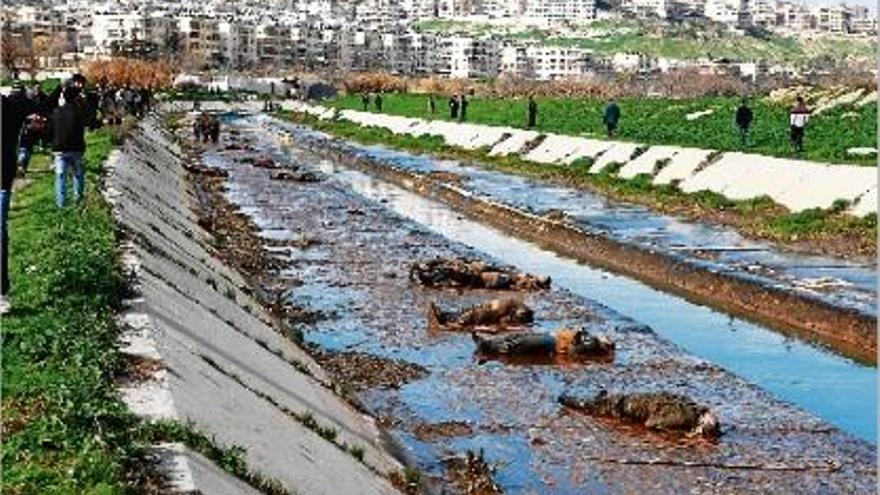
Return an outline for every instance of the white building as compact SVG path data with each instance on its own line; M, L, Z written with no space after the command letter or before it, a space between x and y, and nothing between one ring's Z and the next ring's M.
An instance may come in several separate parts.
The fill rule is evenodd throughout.
M557 47L533 46L526 49L526 55L534 78L541 80L551 80L583 75L587 71L590 55L588 51L581 49Z
M639 17L651 17L666 18L667 14L667 0L621 0L621 9L629 12Z
M594 19L596 17L595 0L525 0L525 16L537 20L550 23L556 23L564 21L580 22Z

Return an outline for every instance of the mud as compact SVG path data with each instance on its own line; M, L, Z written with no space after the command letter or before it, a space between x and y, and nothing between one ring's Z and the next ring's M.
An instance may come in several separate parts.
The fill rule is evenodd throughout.
M429 302L459 309L504 296L505 292L484 289L462 292L429 290L412 283L404 274L412 262L433 257L476 257L495 263L480 253L432 233L388 211L382 203L366 200L332 178L318 183L272 181L269 171L236 162L235 157L222 151L205 154L204 164L230 172L225 197L257 225L264 248L286 264L268 276L279 280L294 278L300 282L289 291L289 300L312 311L335 315L302 327L304 340L326 352L356 352L420 365L428 374L396 387L366 387L357 395L366 409L383 420L427 477L444 479L455 488L443 461L452 453L484 451L484 462L493 468L494 483L513 493L684 493L790 493L797 491L840 493L870 489L876 480L875 449L724 371L695 359L654 333L590 301L561 290L522 293L523 301L535 310L536 331L584 325L592 334L608 334L617 344L614 363L590 363L561 366L509 366L503 363L480 363L473 358L474 345L469 334L430 332L423 313ZM657 441L650 435L634 430L631 435L589 416L564 414L555 400L564 390L586 396L603 388L624 392L663 390L684 394L716 410L727 431L717 445L691 445ZM417 439L414 433L420 425L465 422L473 429L471 434ZM283 166L314 167L321 159L306 149L296 148L289 154L274 150L272 159ZM774 462L807 468L802 471L738 470L732 465L767 466ZM288 247L287 241L309 238L319 242L304 248ZM815 467L828 459L841 466L833 472ZM259 137L257 132L243 124L241 134ZM262 152L272 147L263 141Z
M421 379L428 375L428 370L422 366L404 361L385 358L361 352L345 352L323 351L319 349L313 349L312 354L322 367L327 371L339 382L356 392L360 392L370 389L398 389L407 383Z
M413 431L414 436L421 441L432 441L444 438L468 436L474 433L472 428L468 423L461 421L448 421L440 423L423 423L416 426Z
M455 488L463 495L494 495L504 493L493 479L494 468L487 463L482 452L477 454L468 450L465 454L446 459L444 463Z
M659 288L777 328L781 331L830 346L844 354L865 363L875 363L877 349L875 316L853 308L839 306L810 294L753 280L737 273L693 263L681 256L636 243L622 242L598 232L532 214L527 211L474 195L459 188L432 180L429 174L406 170L363 155L355 154L340 142L324 140L320 147L313 143L321 138L305 138L307 145L326 157L418 193L441 201L474 219L554 251L640 280Z

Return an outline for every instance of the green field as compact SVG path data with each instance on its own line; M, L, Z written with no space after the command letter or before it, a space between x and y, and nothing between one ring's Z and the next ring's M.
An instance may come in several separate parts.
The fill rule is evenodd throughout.
M626 98L618 100L622 113L617 139L653 144L666 144L728 151L741 150L739 136L732 117L740 99L732 97L707 97L685 100L658 98ZM877 109L875 105L867 105L857 108L851 105L843 105L814 117L807 130L805 159L825 162L876 165L876 158L847 156L846 150L853 147L877 147ZM596 99L538 98L539 111L537 130L541 131L600 138L605 136L601 118L605 103ZM745 151L767 155L793 157L788 137L788 107L756 99L751 104L755 115L750 146ZM525 127L527 115L526 99L472 98L467 113L469 122L501 126ZM384 97L383 112L410 117L428 118L427 95L389 94ZM360 95L348 95L328 102L331 107L362 110ZM438 118L449 119L444 100L438 100ZM686 115L710 109L715 112L688 122Z

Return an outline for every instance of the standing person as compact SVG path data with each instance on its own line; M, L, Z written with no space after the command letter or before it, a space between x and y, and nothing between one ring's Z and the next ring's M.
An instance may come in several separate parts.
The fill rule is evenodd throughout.
M369 107L370 99L370 97L367 93L363 93L361 97L361 101L363 109L364 112L368 111Z
M538 105L531 94L528 99L528 123L527 127L530 129L536 127L536 121L538 110Z
M466 94L459 94L459 122L463 122L466 121L466 115L467 107L469 103L465 95Z
M35 112L27 116L21 130L18 152L18 166L23 175L27 172L33 153L33 149L38 142L42 140L46 133L47 127L47 119L39 113ZM32 102L32 108L36 109L36 104Z
M614 137L620 119L621 113L620 108L612 98L606 106L603 116L603 122L606 127L606 131L609 138Z
M743 98L740 105L737 110L735 118L736 124L740 133L741 145L744 149L748 144L748 140L749 128L753 119L753 113L751 109L748 105L747 99Z
M28 115L35 110L23 92L15 92L8 96L4 95L0 98L0 117L2 117L2 150L0 179L0 314L6 314L12 309L7 297L10 286L8 268L9 245L8 220L13 184L16 174L17 157L16 152L19 145L19 138L22 127Z
M790 115L790 137L795 153L799 154L803 152L804 148L803 144L805 133L805 128L810 116L811 111L806 105L803 97L797 96L797 103L792 109Z
M219 141L220 129L220 123L219 118L215 115L209 115L208 118L208 133L212 143L216 145Z
M382 106L383 102L381 93L375 95L374 101L376 108L378 112L382 112Z
M63 92L64 104L53 111L51 120L56 181L56 205L60 208L64 207L66 202L67 184L66 177L69 171L72 175L74 190L74 201L78 203L84 199L85 185L85 172L83 160L85 149L85 131L87 123L87 118L84 111L84 105L81 101L80 89L74 84L66 84Z
M458 118L459 107L459 103L458 99L454 96L449 98L448 104L450 111L450 119L454 120Z
M436 102L435 95L431 94L430 96L429 94L428 107L430 116L433 118L436 113Z

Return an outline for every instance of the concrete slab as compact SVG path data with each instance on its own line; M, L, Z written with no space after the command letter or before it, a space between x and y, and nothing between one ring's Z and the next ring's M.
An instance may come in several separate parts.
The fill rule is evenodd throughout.
M858 197L856 204L850 208L849 213L855 216L862 217L871 214L878 214L878 190L876 185L859 198Z
M601 172L612 163L624 164L630 161L633 154L642 145L635 143L617 142L597 158L590 169L590 173L596 174Z
M641 174L655 175L657 168L657 162L665 160L671 161L672 157L679 151L679 148L668 146L653 146L634 159L626 163L619 171L618 176L625 179L630 179Z
M489 151L489 156L503 156L522 151L525 146L531 141L535 140L541 134L535 131L527 131L508 128L506 132L510 136L498 143Z
M402 465L387 452L382 435L372 419L355 410L332 392L328 378L312 358L271 326L273 320L246 291L246 281L216 258L190 207L194 198L183 175L182 163L168 135L149 119L127 143L108 177L115 213L132 239L132 249L139 266L139 311L126 320L133 326L151 330L156 342L146 342L137 332L129 341L134 352L161 356L166 369L159 372L156 380L126 394L146 418L175 417L192 421L222 443L244 446L250 467L281 482L293 492L317 494L356 493L397 493L386 478L376 474L400 470ZM292 414L311 414L320 426L332 427L337 433L332 443L302 424ZM202 493L221 493L234 485L206 466L204 475L219 487ZM363 463L344 450L346 445L364 448ZM152 410L157 396L175 411Z
M713 151L694 148L679 148L675 155L671 158L671 162L662 169L655 177L653 181L655 185L669 184L675 181L681 181L693 175L699 167L712 155Z

